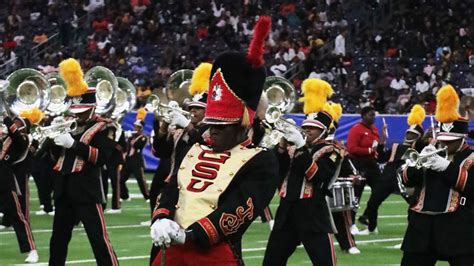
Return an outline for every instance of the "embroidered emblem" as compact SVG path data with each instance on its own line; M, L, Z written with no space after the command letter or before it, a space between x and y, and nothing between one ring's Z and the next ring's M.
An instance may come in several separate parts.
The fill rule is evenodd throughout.
M80 104L82 100L82 97L78 96L80 97L73 97L72 100L73 104Z
M216 84L213 88L212 96L212 100L215 101L220 101L222 97L222 89L220 85L218 84Z
M236 211L236 215L227 213L224 212L221 216L219 223L223 234L227 236L236 232L237 232L241 225L244 224L245 220L251 221L253 218L253 212L254 206L251 198L248 198L246 203L248 207L246 210L243 206L237 207Z
M199 94L195 94L193 97L192 101L196 102L200 101L203 97L203 94L197 93Z
M454 127L453 123L443 123L442 126L443 131L448 132L450 132Z

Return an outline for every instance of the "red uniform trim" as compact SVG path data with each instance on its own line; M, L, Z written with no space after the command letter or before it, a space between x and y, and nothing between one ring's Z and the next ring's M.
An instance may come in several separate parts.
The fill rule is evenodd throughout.
M211 245L215 244L219 242L219 235L213 223L206 217L205 217L197 221L197 222L204 230L208 237L209 241Z
M332 261L332 265L336 265L336 260L337 262L336 255L334 248L334 245L332 237L332 234L328 233L328 237L331 248L331 255Z
M455 185L455 189L459 191L464 191L464 189L466 185L468 176L468 172L470 169L473 163L473 155L471 155L465 159L460 165L459 170L459 174Z
M89 146L91 147L89 147L89 152L88 161L94 164L98 163L97 162L98 154L98 149L94 147Z
M164 214L168 216L170 215L170 210L163 208L159 208L154 211L152 216L155 217L161 214Z
M305 172L306 177L309 182L314 176L318 169L318 167L315 161L312 161L311 165L309 167Z

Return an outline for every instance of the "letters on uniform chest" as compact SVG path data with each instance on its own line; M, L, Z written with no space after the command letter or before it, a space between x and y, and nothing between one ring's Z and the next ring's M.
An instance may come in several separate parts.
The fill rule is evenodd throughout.
M260 149L249 149L239 145L228 151L221 153L214 153L210 148L197 144L192 147L183 160L179 168L178 175L179 200L176 209L176 214L175 219L184 229L201 218L206 216L216 209L218 205L219 196L225 191L241 167L245 165L248 161L261 151Z

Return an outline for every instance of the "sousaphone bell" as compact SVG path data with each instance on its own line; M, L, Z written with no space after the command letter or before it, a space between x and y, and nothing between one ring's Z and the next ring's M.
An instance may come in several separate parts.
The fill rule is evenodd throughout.
M118 88L118 83L117 79L111 70L102 66L95 66L87 71L84 77L85 82L87 83L89 87L95 87L96 91L96 106L95 113L99 115L106 115L111 113L115 105L115 98L116 92Z

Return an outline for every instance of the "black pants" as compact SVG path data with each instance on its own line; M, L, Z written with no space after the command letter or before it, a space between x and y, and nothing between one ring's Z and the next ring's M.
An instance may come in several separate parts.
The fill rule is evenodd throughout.
M102 174L104 194L107 200L108 191L108 179L110 179L112 188L112 209L120 209L121 205L120 205L121 185L120 180L121 172L123 165L112 161L108 163L105 168L101 168ZM106 209L107 201L102 205Z
M142 194L145 199L149 199L149 195L148 186L144 174L144 170L143 163L139 162L133 159L129 160L128 161L128 157L121 174L121 199L129 199L129 193L126 182L132 173L136 179Z
M29 220L29 190L28 181L30 173L28 168L26 167L15 167L14 171L15 175L21 194L19 197L21 207L22 211L25 216L28 222Z
M40 165L36 164L31 173L37 187L39 200L41 205L43 205L43 209L45 212L49 212L53 211L52 196L53 187L54 181L54 176L56 173L52 170L52 166L48 166ZM39 161L42 162L44 161Z
M264 257L263 265L275 266L280 265L287 265L288 258L292 255L296 248L302 242L305 248L305 249L313 264L314 265L336 265L336 257L332 238L332 234L319 232L308 231L302 230L297 218L292 215L288 215L283 225L278 227L274 227L270 235ZM278 212L276 219L279 219Z
M3 209L5 217L8 217L9 221L14 228L21 252L28 252L36 249L36 248L29 222L26 218L22 211L21 204L16 192L10 191L8 192L2 192L0 195L0 201L2 201Z
M49 265L64 265L66 260L68 249L68 245L71 239L74 226L77 221L82 221L85 230L92 248L98 266L99 265L118 265L118 260L108 237L105 220L103 213L102 205L98 203L93 203L83 204L75 203L66 197L64 197L56 201L56 207L53 225L53 231L50 242L50 256Z
M414 253L408 252L404 252L403 257L401 263L402 266L434 266L439 259L436 254L432 252ZM444 258L441 259L443 260L447 260L451 266L470 266L474 265L474 255L461 255L459 256Z
M366 183L370 187L372 191L375 191L376 183L381 176L379 167L375 160L370 162L364 161L360 161L353 159L353 161L356 167L361 173L366 180L362 181L359 185L354 185L354 194L357 199L358 203L359 203L363 193ZM352 211L352 220L355 221L356 211Z
M356 245L354 236L351 233L350 228L353 224L352 220L351 211L347 211L337 212L332 212L333 219L338 232L335 236L338 242L341 249L347 252L351 247L355 247Z
M380 178L375 187L372 191L365 210L363 215L368 218L369 225L368 228L372 232L377 226L378 210L383 201L389 197L393 193L399 190L397 182L395 179L385 178Z
M161 190L163 189L166 184L165 180L168 176L170 173L171 164L170 160L160 160L160 163L155 173L151 184L149 193L150 199L150 209L152 214L154 211L158 196L161 194Z

